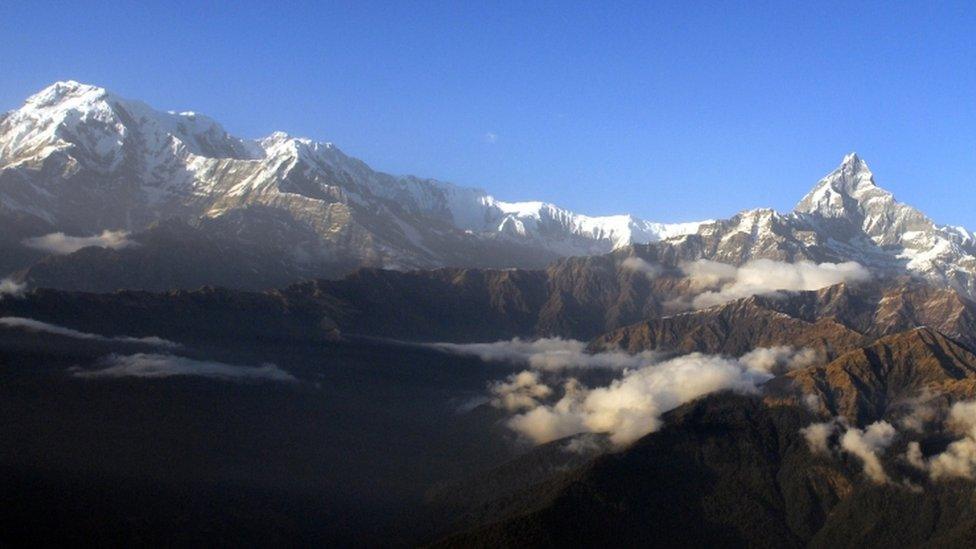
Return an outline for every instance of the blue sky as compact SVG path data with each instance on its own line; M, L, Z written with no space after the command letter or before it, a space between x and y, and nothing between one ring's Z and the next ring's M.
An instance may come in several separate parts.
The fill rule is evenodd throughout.
M654 220L675 221L722 216L760 205L786 210L853 149L869 162L879 183L941 222L976 227L973 188L976 158L976 5L972 2L809 3L787 2L486 2L206 3L0 2L0 111L15 108L30 94L55 80L69 78L100 85L167 110L195 110L219 119L232 134L255 138L277 130L329 141L380 170L427 176L485 188L502 199L543 199L592 215L629 212Z

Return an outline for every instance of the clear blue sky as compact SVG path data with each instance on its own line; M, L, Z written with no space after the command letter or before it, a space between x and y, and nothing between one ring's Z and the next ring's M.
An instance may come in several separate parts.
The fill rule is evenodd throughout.
M205 3L49 3L0 2L0 111L15 108L30 94L54 80L69 78L100 85L167 110L195 110L219 119L232 134L256 138L277 129L330 142L381 170L427 176L485 188L502 199L543 199L590 214L629 212L654 220L673 221L722 216L762 204L787 211L815 181L854 149L869 162L880 184L941 222L976 227L976 4L972 2L803 3L727 2L511 2L303 2Z

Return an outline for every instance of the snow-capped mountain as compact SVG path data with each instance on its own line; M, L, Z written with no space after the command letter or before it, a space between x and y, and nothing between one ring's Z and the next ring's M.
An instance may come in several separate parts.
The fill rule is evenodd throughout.
M68 81L55 83L28 99L22 108L0 116L0 275L31 267L23 277L41 284L63 284L64 279L91 279L76 287L167 287L206 284L267 287L306 277L335 276L365 265L407 269L444 266L540 268L559 257L597 255L632 246L650 245L676 261L703 258L737 264L756 258L859 262L880 275L912 274L976 297L976 237L964 228L940 226L877 185L866 163L853 153L813 188L789 214L767 209L748 210L725 220L672 224L653 223L627 215L588 217L542 202L504 202L481 190L434 180L380 173L332 145L277 132L257 141L232 137L216 121L192 112L161 112L98 87ZM78 250L79 243L99 245L97 236L107 230L132 232L133 246L115 244ZM59 246L39 237L65 232L54 240L75 238L71 247ZM53 250L67 255L44 257Z
M664 242L684 258L705 258L738 264L757 257L787 261L808 260L820 262L857 261L880 275L912 274L940 285L949 286L976 297L976 240L971 232L961 227L940 226L913 207L897 202L891 193L876 184L872 173L864 161L853 153L844 157L840 166L818 182L789 214L781 214L770 209L749 210L725 220L704 223L695 234L675 238Z
M0 117L0 213L33 217L43 229L77 235L94 235L106 229L140 231L159 221L175 217L196 226L231 225L231 232L255 234L242 225L257 219L273 220L279 240L262 244L312 268L318 263L413 268L455 264L503 267L539 267L558 256L598 254L633 243L645 243L697 230L698 223L656 224L628 216L588 217L542 202L502 202L481 190L433 180L394 176L378 172L332 145L278 133L254 141L232 137L215 121L193 112L162 113L140 102L124 99L100 87L69 81L55 83L28 99L23 107Z

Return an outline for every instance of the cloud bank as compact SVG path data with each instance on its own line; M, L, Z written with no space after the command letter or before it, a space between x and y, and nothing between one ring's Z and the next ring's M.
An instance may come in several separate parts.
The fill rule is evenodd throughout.
M98 235L85 237L69 236L62 232L51 233L43 236L26 239L22 242L25 246L55 254L69 254L86 247L100 247L114 249L120 249L136 245L136 243L128 239L129 233L125 231L112 231L106 230Z
M691 279L693 286L704 291L693 298L691 305L695 308L703 308L754 295L765 294L777 291L803 291L814 290L845 282L865 281L871 278L870 272L860 264L855 262L817 264L809 261L790 263L761 259L750 261L740 267L702 259L681 265L682 272Z
M42 332L71 338L109 342L132 343L172 348L181 347L178 343L155 336L141 337L115 336L105 336L97 334L84 332L23 317L0 317L0 326L11 328L18 328L36 332Z
M200 361L169 354L150 354L139 353L130 355L110 355L104 359L105 368L96 370L85 370L75 367L70 371L74 377L90 379L97 378L118 378L129 377L157 379L179 376L195 376L230 381L258 381L291 382L298 381L294 376L270 363L257 367L233 365L214 361Z
M514 340L485 344L435 344L441 350L478 356L484 360L505 361L527 365L527 369L490 384L491 404L513 414L507 422L508 427L532 442L539 444L581 433L605 434L614 445L624 446L660 428L662 414L696 398L724 390L752 394L776 373L809 364L816 357L812 351L780 347L756 349L738 359L695 353L664 360L660 354L649 352L632 355L615 351L591 354L585 352L585 343L573 340L547 339L532 341ZM619 377L602 387L588 387L569 374L572 369L598 368L621 372Z
M554 403L539 405L510 419L507 425L536 443L543 443L578 433L605 433L616 446L626 445L658 429L661 424L661 415L685 403L705 395L724 390L730 390L742 393L757 393L759 385L773 377L767 372L752 369L736 360L717 356L694 353L655 364L650 364L638 369L625 371L623 376L604 387L588 388L572 377L563 383L561 398Z

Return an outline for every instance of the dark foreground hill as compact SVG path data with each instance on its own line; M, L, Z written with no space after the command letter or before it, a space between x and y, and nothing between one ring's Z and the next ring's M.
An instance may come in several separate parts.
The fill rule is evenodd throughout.
M481 503L473 512L481 524L437 542L437 547L560 547L569 546L716 547L968 547L976 537L976 509L973 505L973 484L966 482L928 486L917 492L901 486L874 484L860 473L858 462L812 454L799 430L817 418L800 407L764 405L759 399L727 395L707 398L670 413L666 428L641 440L620 453L605 455L578 469L528 487L514 497Z

